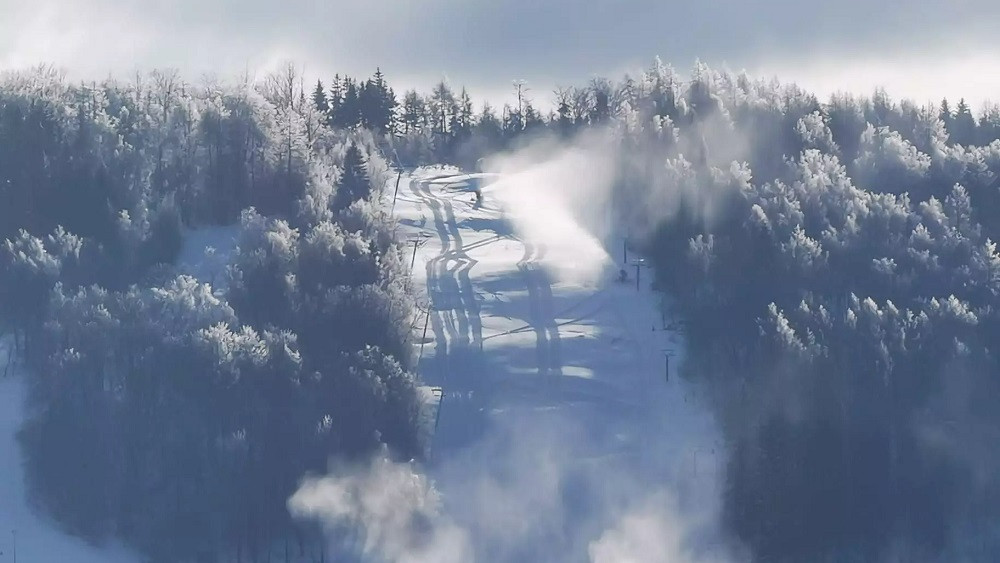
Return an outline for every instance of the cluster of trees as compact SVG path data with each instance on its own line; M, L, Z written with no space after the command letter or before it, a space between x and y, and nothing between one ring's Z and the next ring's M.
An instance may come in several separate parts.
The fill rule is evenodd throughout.
M21 433L31 495L70 531L94 539L117 536L157 561L260 560L275 547L297 555L324 545L319 529L291 520L285 504L304 474L325 471L329 458L361 457L385 444L406 460L423 452L417 426L419 405L408 328L414 314L404 264L387 216L373 200L386 181L387 167L370 132L331 129L308 100L292 68L258 83L189 85L170 73L137 78L134 83L71 84L47 70L5 76L0 83L0 314L30 372L31 411ZM239 244L220 287L177 273L174 265L186 228L209 224L238 224Z
M676 127L688 126L695 115L711 111L711 104L726 105L735 124L757 120L761 126L791 128L797 124L789 115L777 120L776 106L802 104L793 113L819 111L823 106L832 126L849 138L842 148L851 163L856 156L857 142L867 124L893 129L912 142L922 133L913 130L932 110L907 101L895 104L882 89L866 100L836 95L826 104L793 86L783 87L775 81L754 84L748 75L717 74L698 62L689 80L658 60L639 77L626 76L618 82L596 77L586 85L559 88L552 94L550 111L539 111L525 81L514 81L511 101L498 108L487 102L475 109L466 88L455 89L446 81L439 82L428 94L409 89L399 101L380 70L364 81L336 76L328 89L319 81L313 95L314 106L327 122L342 128L365 127L384 136L383 149L395 149L405 165L449 163L472 167L478 158L506 149L527 137L547 133L567 138L587 127L629 123L652 133L652 119L658 117ZM977 118L963 98L954 108L944 99L936 112L946 135L946 145L983 146L1000 136L1000 105L986 105ZM766 152L757 162L779 162L781 154L792 154L798 139L788 135L781 147L759 147ZM721 85L713 91L692 86L703 83L697 76L705 73L718 76ZM749 102L739 93L753 87L772 99Z
M624 108L624 104L637 93L635 82L628 78L621 88L604 79L599 78L582 87L559 88L555 91L554 110L547 112L538 109L525 81L513 82L513 101L497 109L487 101L476 111L466 89L462 88L458 95L446 81L438 82L430 94L423 95L414 90L407 91L395 121L395 147L402 160L407 163L447 162L471 168L479 158L511 147L520 142L547 134L568 138L586 127L607 125ZM656 98L656 103L663 104L663 112L673 102L665 98Z
M364 82L350 77L335 76L328 90L321 81L317 81L312 97L313 104L326 123L333 127L344 129L362 127L383 135L394 130L398 103L394 91L387 83L379 68L375 74Z
M507 148L527 135L555 132L567 137L582 127L607 123L629 94L615 88L609 80L595 79L586 87L560 89L555 93L557 109L546 114L537 109L525 81L514 81L514 101L497 109L487 102L477 111L467 90L463 87L457 93L447 81L437 83L429 94L422 94L415 90L407 90L400 101L379 70L365 82L337 75L328 87L318 81L311 97L316 110L330 125L345 128L366 128L384 136L383 148L395 152L404 164L413 166L422 164L451 163L467 166L474 165L477 159Z
M966 146L987 144L991 141L1000 137L1000 106L990 105L984 109L978 121L964 99L960 99L954 110L951 110L949 103L946 99L941 102L940 117L948 132L950 140L957 144Z
M824 104L796 87L717 72L699 64L684 82L667 67L655 65L636 82L625 80L612 91L636 94L612 106L610 122L624 148L614 210L624 223L647 229L644 245L656 268L658 285L686 330L685 376L704 385L724 432L728 451L724 512L728 528L762 561L871 561L893 556L905 560L991 560L1000 550L1000 460L991 452L1000 432L1000 419L992 407L1000 400L1000 312L1000 251L1000 136L996 135L997 112L989 108L973 129L964 103L958 114L890 99L880 90L869 98L836 95Z

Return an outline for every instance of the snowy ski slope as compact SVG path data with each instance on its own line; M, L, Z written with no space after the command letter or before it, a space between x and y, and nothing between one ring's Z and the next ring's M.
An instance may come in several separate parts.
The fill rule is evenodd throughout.
M415 322L418 347L427 331L418 367L423 382L444 389L434 440L431 470L448 503L462 503L466 490L450 489L450 480L466 481L471 474L496 474L503 455L543 460L549 450L559 450L557 463L573 467L604 466L616 472L613 477L664 488L701 513L716 511L723 452L713 420L676 373L682 342L669 319L660 318L658 295L650 290L651 271L643 267L638 288L630 254L626 284L616 280L623 259L621 238L610 237L602 244L612 255L595 278L575 275L585 257L564 240L554 249L542 235L529 236L507 221L513 213L539 214L545 222L546 210L511 208L498 203L505 188L491 175L460 175L457 170L424 168L402 179L394 207L401 239L411 241L407 256L413 258L413 279L429 313ZM478 448L499 428L516 428L510 440L534 445L514 449ZM486 196L483 204L477 207L472 189L477 181ZM671 354L668 379L666 354ZM450 510L462 514L461 506Z

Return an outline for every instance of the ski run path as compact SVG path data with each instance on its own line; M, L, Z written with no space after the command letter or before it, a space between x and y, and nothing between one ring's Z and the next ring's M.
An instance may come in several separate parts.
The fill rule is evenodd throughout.
M624 481L645 490L625 494L650 496L663 489L688 511L711 521L717 515L724 450L714 420L677 373L683 342L670 319L660 317L660 295L651 289L652 270L643 266L637 290L634 253L629 252L626 283L616 280L624 259L621 237L601 243L611 257L600 276L572 275L580 255L561 235L556 246L522 237L510 216L523 212L545 218L546 209L502 209L502 183L494 184L495 174L460 174L454 168L420 168L400 180L393 211L406 252L421 311L414 323L420 378L442 398L431 445L430 472L444 494L445 503L493 502L489 499L462 498L477 491L466 483L472 475L486 475L513 488L531 485L531 473L554 461L565 476L584 466L590 488L628 488ZM528 476L509 477L511 463L526 464ZM483 203L476 206L472 185L478 183L484 195ZM581 491L583 497L603 496L607 492ZM395 177L385 197L392 199ZM557 500L573 509L574 500ZM705 543L714 543L706 530ZM451 481L464 482L452 490ZM668 379L666 354L670 353Z

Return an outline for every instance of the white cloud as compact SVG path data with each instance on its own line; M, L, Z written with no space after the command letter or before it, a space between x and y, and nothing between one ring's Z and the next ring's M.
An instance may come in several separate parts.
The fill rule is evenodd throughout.
M474 4L457 0L378 0L337 2L236 0L32 0L0 0L0 69L47 62L65 68L73 78L102 78L110 73L125 75L155 67L175 67L193 79L206 72L235 76L247 69L259 71L285 58L304 65L311 77L328 77L335 73L366 76L379 65L399 90L415 86L424 89L447 73L455 85L468 85L477 101L487 97L500 104L510 100L510 80L524 77L533 85L536 104L547 108L552 86L584 83L594 74L614 75L658 55L684 70L699 56L714 66L726 60L732 67L781 73L783 80L795 79L822 92L835 88L869 91L873 83L884 82L894 95L917 97L964 96L978 100L996 90L996 64L988 59L1000 50L1000 38L989 25L1000 17L1000 4L990 0L958 0L945 7L930 1L889 0L876 3L860 0L803 3L792 0L778 0L762 5L733 0L679 4L648 0L594 1L583 10L575 0L499 0ZM885 56L866 64L863 56L872 53L903 53ZM964 49L950 47L961 39Z
M751 68L753 74L764 76L776 75L784 82L793 82L825 99L831 94L840 91L869 95L878 87L884 87L890 96L897 100L908 98L920 105L927 103L938 104L945 97L953 103L963 97L974 108L981 108L986 101L1000 101L1000 60L995 55L972 48L955 48L932 55L921 53L905 53L885 56L877 53L847 59L830 56L811 60L764 63Z
M352 555L364 555L366 560L400 563L457 563L470 561L471 551L466 533L451 522L449 518L441 513L439 495L430 482L410 464L394 463L384 453L374 457L370 465L353 469L341 468L327 477L306 479L287 503L294 517L318 519L325 527L335 551L347 550Z
M726 557L716 554L697 554L690 541L693 524L678 514L675 501L668 491L659 491L652 494L619 519L614 527L608 529L589 545L588 551L591 563L705 563L727 561Z

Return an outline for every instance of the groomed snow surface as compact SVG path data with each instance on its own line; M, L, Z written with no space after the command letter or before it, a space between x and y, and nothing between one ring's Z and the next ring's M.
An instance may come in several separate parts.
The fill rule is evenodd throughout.
M689 561L719 558L716 524L724 452L712 419L677 374L683 341L659 311L659 296L650 290L651 272L642 266L637 289L634 255L628 256L628 282L616 281L624 260L620 236L592 237L552 198L541 197L548 186L514 185L533 176L508 178L428 167L403 178L394 207L401 239L409 240L414 282L429 314L416 321L420 374L425 383L443 388L443 394L429 468L452 522L466 530L478 561ZM474 201L476 187L485 195L481 204Z

